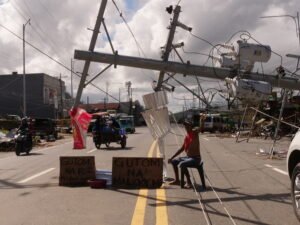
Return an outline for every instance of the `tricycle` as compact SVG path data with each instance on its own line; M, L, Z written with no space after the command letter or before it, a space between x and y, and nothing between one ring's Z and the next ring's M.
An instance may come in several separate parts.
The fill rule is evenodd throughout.
M97 149L100 149L101 145L101 144L105 144L108 149L109 146L111 145L109 144L114 142L121 145L121 146L123 150L126 146L126 142L127 138L126 134L125 129L121 128L115 119L99 117L100 118L97 118L92 129L93 141Z
M120 130L104 131L94 131L92 132L93 136L93 140L96 148L99 149L100 149L101 144L105 144L107 148L110 146L110 143L115 142L118 144L120 144L123 149L126 147L126 140L127 138L124 129L118 129Z

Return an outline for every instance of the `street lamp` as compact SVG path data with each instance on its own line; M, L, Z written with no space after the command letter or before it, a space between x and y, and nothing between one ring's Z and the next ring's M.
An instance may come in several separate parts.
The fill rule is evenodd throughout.
M132 115L132 89L131 87L132 83L131 81L127 81L126 83L125 81L125 87L127 88L129 103L129 115Z
M28 21L24 24L23 25L23 116L26 117L26 86L25 69L25 29L27 24L31 25L30 24L30 19L28 19Z
M73 69L75 61L73 61L72 57L71 60L71 97L73 101Z
M293 19L295 23L296 27L296 34L298 38L299 44L300 46L300 28L299 17L299 13L298 11L296 16L289 15L285 15L269 16L264 16L259 18L273 18L284 17L288 17Z
M64 101L65 99L63 97L63 89L62 82L62 78L66 78L69 76L62 76L61 72L59 77L60 87L60 103L61 107L60 105L61 109L61 118L64 118Z

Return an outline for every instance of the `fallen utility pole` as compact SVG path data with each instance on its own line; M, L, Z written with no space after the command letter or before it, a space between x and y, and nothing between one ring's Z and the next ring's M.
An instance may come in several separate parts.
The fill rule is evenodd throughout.
M109 64L114 64L116 68L117 65L131 67L153 70L174 73L180 73L178 74L197 76L223 80L227 77L231 77L232 78L236 76L236 71L226 68L220 68L203 66L195 65L190 64L189 62L185 64L171 61L164 62L157 60L144 58L125 56L120 55L116 54L110 54L98 52L75 50L74 58L80 60L85 60L95 62L99 62ZM288 88L286 89L300 90L300 84L298 79L292 78L279 78L278 76L255 73L242 74L244 79L248 79L269 82L273 87Z
M95 47L98 35L103 17L107 2L107 0L102 0L99 11L98 15L93 32L93 33L90 44L89 49L90 52L93 52ZM81 78L78 89L75 101L73 107L75 108L79 105L83 90L85 86L85 83L91 61L90 60L86 60L84 66Z

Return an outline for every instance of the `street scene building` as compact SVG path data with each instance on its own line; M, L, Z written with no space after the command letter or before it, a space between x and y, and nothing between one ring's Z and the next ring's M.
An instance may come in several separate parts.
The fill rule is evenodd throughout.
M31 117L35 117L56 118L63 113L63 107L65 99L65 83L61 80L44 73L31 73L25 75L26 79L26 116ZM0 75L0 115L11 114L18 115L22 117L24 115L23 104L24 97L23 92L23 74L18 74L16 71L11 74Z

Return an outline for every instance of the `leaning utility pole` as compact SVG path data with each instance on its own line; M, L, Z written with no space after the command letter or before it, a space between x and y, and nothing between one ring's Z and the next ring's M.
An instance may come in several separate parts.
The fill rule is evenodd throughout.
M94 28L92 37L89 48L89 52L93 52L95 47L98 35L100 28L102 20L103 22L103 17L107 2L107 0L102 0L99 11L95 26ZM75 101L73 107L75 108L79 105L83 90L85 86L85 83L91 61L87 59L85 62L81 78L78 89Z
M175 7L173 19L171 23L170 29L167 41L166 46L164 46L164 51L162 56L163 60L163 62L167 62L169 58L170 53L172 49L172 46L178 20L181 9L182 8L178 5ZM159 76L157 85L156 90L157 91L161 90L161 86L163 82L165 71L163 70L161 70Z

